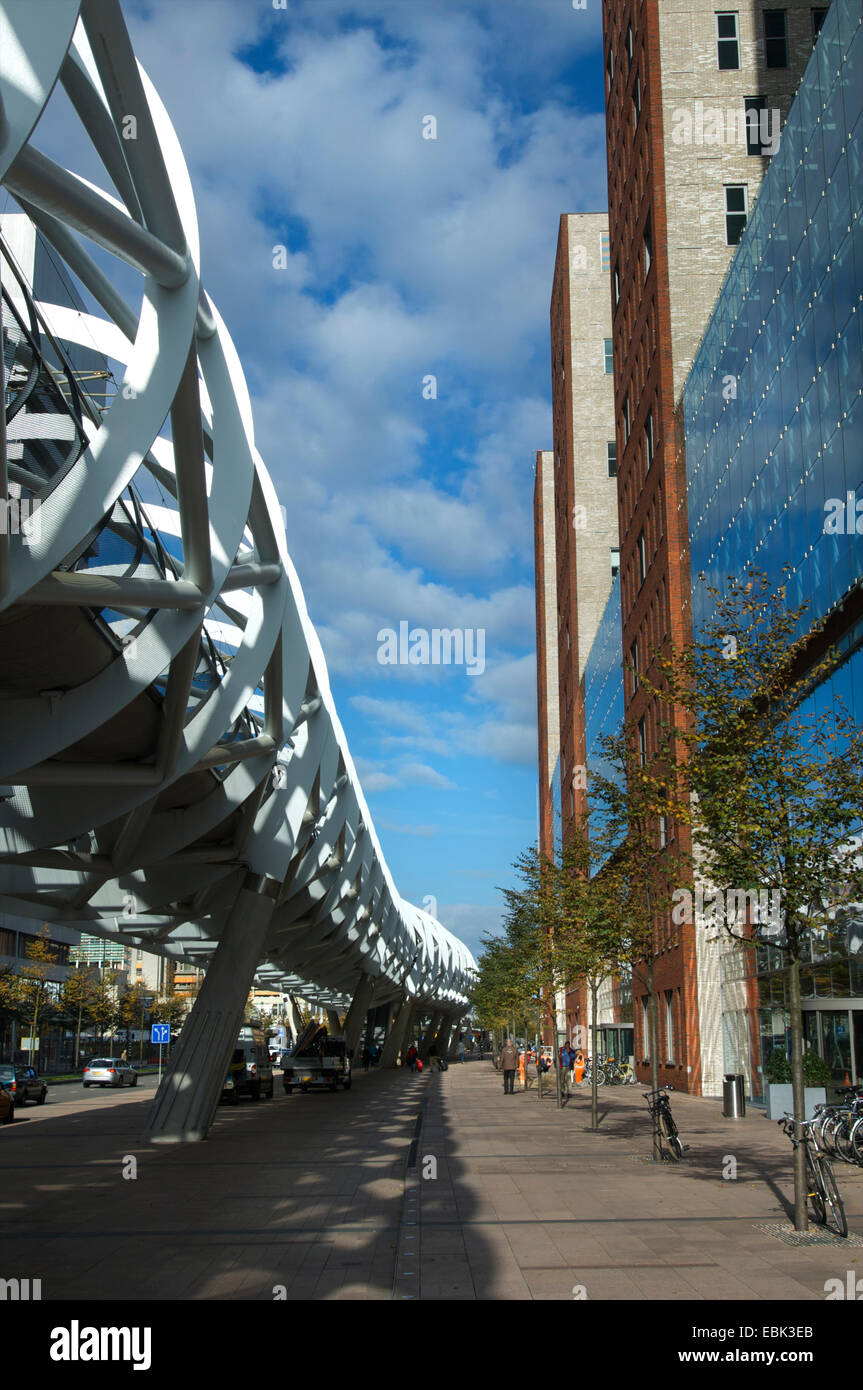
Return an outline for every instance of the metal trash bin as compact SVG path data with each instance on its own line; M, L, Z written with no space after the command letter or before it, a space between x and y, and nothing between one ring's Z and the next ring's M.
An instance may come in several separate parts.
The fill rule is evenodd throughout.
M727 1118L743 1118L745 1114L745 1091L744 1087L745 1079L742 1074L726 1074L723 1083L723 1115Z

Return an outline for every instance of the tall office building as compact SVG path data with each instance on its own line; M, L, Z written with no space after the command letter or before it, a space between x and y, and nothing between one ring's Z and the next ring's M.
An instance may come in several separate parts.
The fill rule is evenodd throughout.
M728 577L755 568L786 589L791 610L806 605L798 625L801 636L823 621L805 650L813 666L828 639L840 654L838 669L815 689L802 708L803 718L837 708L863 726L863 361L860 306L863 294L863 15L859 0L833 0L750 219L742 235L685 385L679 412L685 454L693 626L696 631L712 616L711 588L724 592ZM785 1051L788 1016L787 982L782 952L768 943L729 951L727 935L705 923L699 955L699 1005L704 1053L724 1070L744 1073L753 1097L762 1091L764 1062L773 1050ZM801 988L806 1042L827 1061L837 1086L863 1075L863 934L855 904L827 929L804 943ZM713 951L720 972L705 970L703 956Z
M555 826L556 808L559 804L559 767L560 737L557 636L558 622L554 498L554 451L538 451L536 456L534 495L535 594L536 602L538 749L538 840L540 851L548 857L553 857L558 833Z
M626 667L649 673L652 651L671 641L681 645L691 637L685 467L675 439L675 408L724 277L758 193L826 7L791 2L782 8L749 0L731 11L705 0L603 0L606 84L612 319L620 545L622 653ZM705 1022L699 1000L699 976L713 964L699 959L694 925L657 922L655 973L660 1003L660 1079L695 1092L717 1088L722 1059L702 1035ZM637 726L646 756L655 748L657 709L633 670L624 677L625 715ZM636 1059L647 1075L647 1001L636 985L634 1005Z
M619 565L611 330L608 299L610 258L607 216L603 213L561 215L551 303L551 331L555 541L560 739L561 823L564 836L574 816L586 812L584 769L586 761L583 677L586 663Z
M538 453L534 505L538 672L540 845L551 856L574 819L586 812L585 667L618 567L616 471L609 297L609 222L604 212L561 215L550 310L553 425L553 450ZM578 994L557 999L558 1028L569 1036L582 1003Z

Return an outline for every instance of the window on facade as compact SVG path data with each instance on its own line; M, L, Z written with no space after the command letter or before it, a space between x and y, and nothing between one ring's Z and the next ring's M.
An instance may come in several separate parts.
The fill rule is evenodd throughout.
M735 70L740 68L740 55L738 17L738 12L716 12L716 28L718 69L723 70Z
M665 1020L666 1042L666 1061L673 1063L675 1059L675 1049L673 1007L673 990L665 990Z
M747 155L764 155L768 153L761 136L761 120L760 113L768 108L765 96L745 97L744 102L746 117L746 143Z
M665 848L668 844L667 821L667 817L663 812L659 816L659 848Z
M637 639L631 644L630 651L630 662L632 667L633 689L633 694L637 691L639 683L639 664L638 645Z
M651 409L648 413L644 428L645 448L645 460L646 468L649 470L654 458L655 452L655 443L653 417Z
M620 285L619 268L616 263L614 270L613 277L613 297L615 310L618 307L620 299Z
M624 400L623 407L623 413L624 435L625 442L628 442L631 430L630 411L629 397L627 395Z
M645 534L643 530L638 535L637 546L640 584L644 582L646 575L647 564L646 559L646 549Z
M747 190L746 185L726 185L724 190L725 202L726 245L738 245L747 221Z
M617 464L616 441L607 441L607 457L608 477L613 478L617 476Z
M813 43L817 40L827 15L827 7L811 8L812 33Z
M633 55L633 36L631 24L627 29L626 38L626 49L628 65L631 66Z
M650 1042L649 1009L648 1000L646 996L641 999L642 1011L642 1056L645 1061L650 1059Z
M644 273L646 278L649 271L652 260L652 230L650 217L648 217L645 226L643 238L644 254Z
M613 374L613 339L606 338L604 340L604 368L606 374Z
M610 95L614 77L614 59L613 50L610 49L608 55L606 66L607 78L607 90Z
M633 106L633 123L637 127L641 112L642 99L641 94L641 86L640 77L636 76L633 88L632 104Z
M785 9L764 10L765 60L765 65L768 69L775 68L784 68L788 67L787 13Z
M646 729L644 715L638 722L638 739L640 763L643 768L646 764Z
M618 575L620 567L620 551L618 547L610 547L610 554L611 574L612 580Z

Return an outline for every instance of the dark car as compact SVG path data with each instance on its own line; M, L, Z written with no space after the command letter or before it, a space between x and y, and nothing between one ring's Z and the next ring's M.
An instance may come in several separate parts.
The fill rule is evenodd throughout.
M274 1093L273 1070L265 1034L260 1030L250 1027L243 1027L240 1031L222 1091L222 1099L237 1104L241 1095L247 1095L256 1101L264 1097L272 1098Z
M23 1067L0 1063L0 1085L10 1093L17 1106L23 1106L27 1100L32 1100L40 1104L44 1103L47 1095L47 1084L40 1078L32 1067Z
M14 1120L15 1110L14 1100L10 1092L0 1082L0 1123L5 1124L10 1123Z

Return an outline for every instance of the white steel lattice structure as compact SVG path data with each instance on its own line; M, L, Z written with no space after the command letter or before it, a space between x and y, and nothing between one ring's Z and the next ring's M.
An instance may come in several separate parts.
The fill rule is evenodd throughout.
M246 383L231 338L199 279L199 242L193 194L181 150L161 102L135 58L117 0L0 0L0 179L61 264L103 310L103 317L66 302L39 302L8 245L0 246L5 411L0 413L0 484L10 520L0 535L0 626L4 655L0 742L0 901L2 908L210 965L204 990L182 1035L191 1039L152 1116L151 1137L196 1137L206 1132L251 977L287 983L296 992L335 1009L354 999L354 1025L370 1005L403 1001L402 1028L414 1003L449 1023L462 1012L474 959L436 920L401 899L388 871L332 699L325 663L287 548L277 495L257 450ZM58 80L113 188L109 193L44 156L30 138ZM72 363L77 344L124 366L123 381L111 400L99 409ZM203 1103L176 1118L184 1065L199 1085L192 1044L217 1053ZM119 290L127 266L140 275L140 308ZM158 489L177 506L154 504Z

